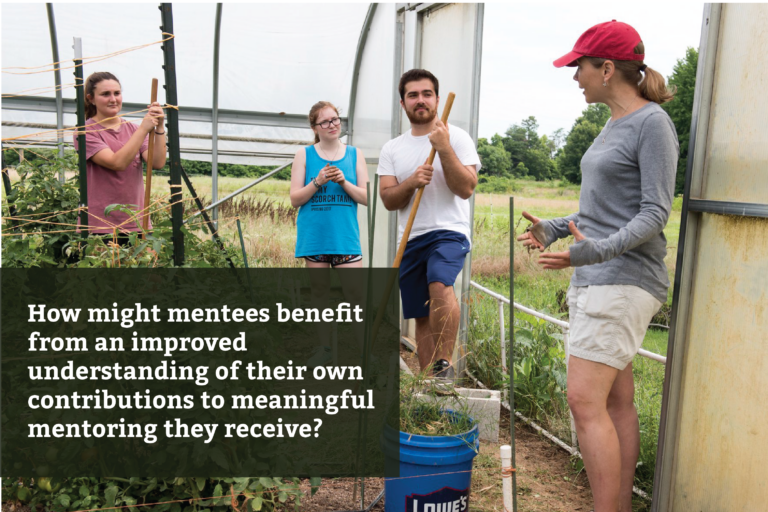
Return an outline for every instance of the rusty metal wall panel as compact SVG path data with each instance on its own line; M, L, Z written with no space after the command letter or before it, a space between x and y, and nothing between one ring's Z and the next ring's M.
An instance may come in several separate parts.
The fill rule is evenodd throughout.
M718 54L723 57L717 59L714 75L714 96L710 111L710 127L706 158L704 199L758 203L765 203L768 195L768 107L763 99L768 88L768 4L728 4L723 7L719 31Z
M686 376L681 409L672 511L763 511L768 503L768 484L763 471L768 447L768 416L765 405L768 400L768 257L768 220L705 214L700 223L698 246L694 261L695 275L692 288L694 296L690 311L689 338L685 358Z
M768 481L761 472L768 449L768 350L768 219L759 216L768 202L768 115L768 97L765 93L768 75L768 4L708 4L705 10L694 113L687 184L689 188L684 204L674 303L652 512L703 512L768 510ZM735 216L709 213L717 210L694 204L702 198L731 211ZM737 208L752 203L760 208Z

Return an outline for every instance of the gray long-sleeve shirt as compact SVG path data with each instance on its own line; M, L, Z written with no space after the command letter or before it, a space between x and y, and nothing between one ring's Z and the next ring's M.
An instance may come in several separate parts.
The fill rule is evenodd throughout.
M666 302L669 281L664 259L666 255L666 239L663 232L671 211L679 149L675 128L667 113L657 103L650 103L617 121L609 121L581 160L582 184L578 212L567 217L541 221L532 232L546 246L571 234L567 225L573 220L586 239L570 246L571 264L576 267L571 282L573 286L626 284L640 286L662 302Z

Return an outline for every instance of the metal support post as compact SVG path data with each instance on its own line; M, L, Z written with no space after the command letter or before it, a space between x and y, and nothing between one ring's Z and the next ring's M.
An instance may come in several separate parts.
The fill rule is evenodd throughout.
M174 249L174 265L179 266L184 263L184 236L181 230L184 210L182 200L180 143L179 138L179 120L178 111L174 109L167 109L166 113L167 125L167 136L169 152L170 182L171 192L170 198L172 226L172 238ZM165 76L166 103L172 105L178 105L176 81L175 54L175 45L174 38L164 42L162 46L164 61L163 67ZM162 24L160 28L162 32L174 34L173 25L172 4L163 2L160 6Z
M217 3L216 10L213 63L213 79L212 126L212 203L216 203L218 199L218 108L219 86L219 64L220 42L220 34L222 10L222 3ZM218 230L218 208L214 207L212 211L212 221Z
M218 247L226 254L225 248L216 228L204 210L204 207L189 177L183 167L181 169L183 178L199 210L203 217L204 221L210 230L211 231L213 240L217 243ZM230 267L234 269L235 265L230 257L226 256L227 262L228 262Z
M514 249L515 236L514 217L514 197L510 197L509 215L510 241L510 308L511 313L509 338L510 342L508 361L510 381L508 392L508 401L510 413L511 455L512 487L512 511L517 512L517 498L516 477L515 428L514 373L513 356L515 339L514 332Z
M57 35L53 7L52 3L46 3L51 41L52 54L54 65L54 77L56 89L56 101L58 154L59 158L64 158L63 119L63 101L61 87L60 59L59 58ZM63 167L59 170L59 181L63 183L65 180L65 173Z
M75 57L74 61L75 65L74 72L76 87L77 110L78 142L79 181L80 195L79 205L80 211L79 215L81 227L87 233L88 224L89 226L87 208L88 204L87 185L87 168L86 151L85 132L84 83L82 61L82 43L81 38L75 37L73 46Z
M2 176L3 184L6 196L6 200L12 191L12 187L9 176L8 171L5 166L4 159L4 152L2 152L2 146L0 143L0 156L2 156ZM16 207L9 202L9 216L14 217L16 213ZM11 225L16 227L17 223L16 220L11 220Z

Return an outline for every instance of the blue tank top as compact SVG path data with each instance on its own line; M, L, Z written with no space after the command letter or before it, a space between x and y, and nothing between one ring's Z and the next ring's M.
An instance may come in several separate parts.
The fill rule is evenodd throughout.
M357 216L357 204L343 189L339 184L329 181L314 193L308 202L300 207L297 219L297 236L295 257L313 256L323 254L352 255L362 254ZM344 156L340 160L329 161L320 157L314 146L307 146L305 150L306 159L305 186L309 184L328 163L337 167L344 173L345 179L353 185L357 184L356 168L357 160L357 149L347 145Z

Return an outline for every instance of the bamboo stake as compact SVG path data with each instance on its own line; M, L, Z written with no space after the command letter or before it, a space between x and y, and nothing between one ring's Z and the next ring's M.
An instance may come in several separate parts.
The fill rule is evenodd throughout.
M155 143L154 128L149 132L148 155L147 160L145 189L144 202L145 207L150 204L151 190L151 182L153 162L154 152L154 141ZM154 78L152 80L150 105L157 101L158 79ZM144 239L149 226L149 214L147 211L142 220L142 239Z

